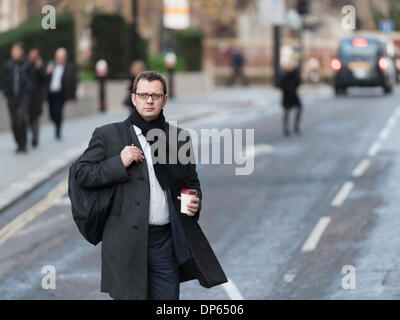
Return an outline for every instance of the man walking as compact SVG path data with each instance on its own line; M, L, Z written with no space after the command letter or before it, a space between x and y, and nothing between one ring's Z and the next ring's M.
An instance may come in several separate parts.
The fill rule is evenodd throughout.
M33 87L30 64L27 61L24 56L24 46L21 42L17 42L12 46L11 53L11 59L5 62L3 69L3 91L6 97L11 121L13 134L18 147L16 151L18 153L27 153L27 122L29 98Z
M28 60L31 65L34 82L34 86L30 96L29 111L29 123L32 134L32 147L35 148L38 146L39 138L39 127L40 117L42 113L42 107L45 93L46 85L46 81L45 66L43 62L38 49L34 48L35 49L31 49L28 55Z
M68 61L68 56L66 48L58 48L55 53L55 61L50 62L47 67L46 71L49 83L48 92L48 96L50 116L51 119L55 125L56 130L55 135L57 140L61 140L61 129L63 118L63 107L66 101L71 100L76 100L77 76L74 64Z
M78 161L74 177L83 188L95 189L114 186L115 192L108 218L103 231L102 246L102 268L101 291L107 292L115 299L129 299L178 300L180 282L199 278L200 284L208 288L228 281L224 273L198 224L202 195L192 148L189 148L190 163L183 164L180 157L177 161L170 161L170 155L176 153L184 145L191 145L190 136L184 141L178 141L177 137L183 130L167 123L162 112L168 100L166 81L158 72L147 71L139 74L134 81L132 99L134 107L130 116L125 121L96 128L88 147ZM180 213L181 189L193 189L198 193L187 206L189 213ZM166 161L155 161L156 157ZM172 134L174 128L177 135Z
M226 84L228 86L232 86L235 82L238 77L243 86L248 86L249 82L244 73L244 65L245 63L243 54L242 54L238 48L233 48L231 59L232 74L231 76L228 80Z

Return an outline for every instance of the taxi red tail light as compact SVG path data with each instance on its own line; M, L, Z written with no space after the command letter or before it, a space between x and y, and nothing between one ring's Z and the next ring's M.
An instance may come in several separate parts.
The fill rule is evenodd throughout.
M355 38L352 43L354 47L360 48L364 48L368 47L368 41L366 39L362 38Z
M389 66L389 64L386 58L380 58L379 63L378 61L379 68L383 71L387 70Z
M331 61L331 68L335 71L340 71L342 67L342 64L340 60L336 58Z

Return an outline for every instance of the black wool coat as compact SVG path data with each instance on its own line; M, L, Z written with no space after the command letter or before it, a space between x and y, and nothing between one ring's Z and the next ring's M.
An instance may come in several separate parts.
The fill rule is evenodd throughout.
M279 84L280 89L281 87L282 93L282 107L289 109L295 106L302 107L301 102L299 97L297 93L297 90L301 83L300 68L295 69L290 71L283 72L280 77Z
M31 66L32 70L32 74L34 81L34 86L30 96L29 113L32 118L38 117L42 114L43 108L43 103L45 99L46 91L46 80L45 65L43 64L37 68L33 65Z
M64 96L64 101L73 100L77 99L76 98L77 89L78 83L78 78L76 68L74 63L67 61L65 65L64 71L62 77L62 89ZM47 87L49 87L52 75L52 74L48 75L47 76ZM56 62L52 61L48 64L53 64L55 67L55 63Z
M32 68L29 62L28 62L24 56L22 59L15 63L12 59L6 61L3 66L2 85L2 89L5 96L9 99L13 97L14 71L14 64L19 64L19 97L23 96L30 95L33 89L34 85L34 80L32 72Z
M102 243L102 259L101 292L107 292L115 299L147 299L147 259L150 187L146 161L152 161L148 159L140 163L135 162L126 169L123 165L120 154L124 146L133 144L141 148L140 144L133 127L128 119L123 122L111 124L96 128L88 146L77 164L77 171L78 183L84 188L99 188L112 186L116 187L109 215L104 228ZM197 222L199 218L200 209L193 218L180 212L180 202L177 198L182 188L192 188L197 190L200 200L202 197L200 185L195 163L181 166L185 173L185 178L168 188L167 193L173 242L180 273L180 282L198 279L201 285L208 288L228 281L212 249ZM178 141L178 148L187 142ZM165 128L167 133L170 125L167 123ZM177 128L178 134L183 129Z

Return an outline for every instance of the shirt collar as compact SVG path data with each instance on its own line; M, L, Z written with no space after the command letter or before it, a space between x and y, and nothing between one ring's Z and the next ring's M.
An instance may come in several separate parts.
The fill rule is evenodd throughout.
M142 130L138 127L135 125L133 125L135 131L137 135L138 136L142 135Z

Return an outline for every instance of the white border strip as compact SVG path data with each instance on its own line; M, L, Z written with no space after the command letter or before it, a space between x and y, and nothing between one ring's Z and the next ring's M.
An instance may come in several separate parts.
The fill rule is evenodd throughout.
M375 142L370 148L368 152L368 155L371 157L375 157L380 150L381 148L381 143L379 142Z
M322 216L305 242L301 250L302 252L306 252L313 251L316 247L323 233L327 227L331 220L331 217L327 216L323 217Z
M334 207L338 207L342 206L343 203L351 191L354 187L354 183L351 181L349 181L345 183L339 191L331 203L332 206Z
M366 171L369 167L371 163L371 160L366 158L362 160L352 172L352 176L355 177L361 177Z
M237 287L232 280L228 278L228 282L221 285L231 300L245 300L241 293Z

